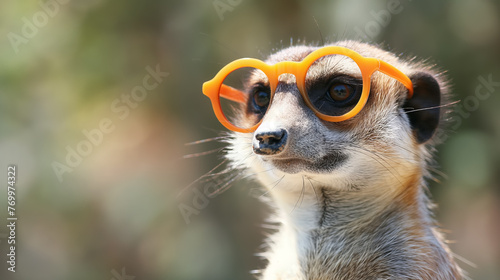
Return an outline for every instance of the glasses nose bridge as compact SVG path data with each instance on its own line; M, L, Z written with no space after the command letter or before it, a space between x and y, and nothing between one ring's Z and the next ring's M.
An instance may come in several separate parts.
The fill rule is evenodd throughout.
M297 77L299 74L300 67L300 62L290 61L282 61L284 62L280 62L275 65L276 72L276 76L278 77L283 74L292 74Z
M284 61L276 64L275 63L275 68L276 86L278 82L279 83L280 76L284 74L290 74L294 76L295 82L298 85L302 83L298 80L301 80L303 75L302 70L301 62L291 61Z

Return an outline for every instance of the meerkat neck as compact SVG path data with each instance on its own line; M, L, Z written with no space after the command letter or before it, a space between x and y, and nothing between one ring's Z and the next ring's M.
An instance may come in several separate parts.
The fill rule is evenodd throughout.
M351 226L360 226L373 220L392 209L398 209L397 214L407 222L409 218L418 220L417 223L422 223L422 219L427 222L421 225L431 226L430 214L427 208L427 198L423 190L423 182L420 178L414 177L402 185L398 181L398 186L391 188L386 185L366 187L359 189L351 189L347 190L334 188L327 186L314 186L311 182L310 187L305 184L300 192L293 192L273 190L273 199L278 209L278 215L283 226L292 228L297 231L304 232L315 230L327 227L336 227L341 228Z
M373 276L395 279L456 279L457 271L451 257L446 250L440 235L433 227L433 222L427 207L427 198L423 190L421 177L409 181L404 188L394 188L400 191L377 192L372 187L361 190L342 191L326 187L301 191L301 198L292 195L274 194L278 209L278 217L281 223L281 228L277 234L271 238L271 252L267 253L269 265L264 274L264 279L275 279L277 274L288 279L369 279ZM398 267L405 268L398 271Z

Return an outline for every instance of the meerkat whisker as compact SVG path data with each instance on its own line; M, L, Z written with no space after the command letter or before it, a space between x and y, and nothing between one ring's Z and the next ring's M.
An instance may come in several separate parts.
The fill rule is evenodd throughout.
M204 156L209 155L216 153L219 153L227 149L226 147L222 147L220 148L219 148L203 152L190 154L186 155L185 155L181 158L185 159L196 158Z
M291 215L296 208L299 202L300 201L304 198L304 194L305 190L304 180L302 176L302 188L298 198L295 204L290 213Z
M320 200L319 197L315 188L310 178L308 177L306 177L308 180L315 195L317 201L319 204Z
M236 180L241 178L242 176L241 172L240 174L237 174L232 177L216 190L211 193L210 193L209 197L210 196L218 195L226 191L232 186L231 184Z
M206 143L211 142L225 140L229 139L232 136L219 136L217 137L209 138L195 141L186 143L183 145L188 146L197 145Z
M410 113L422 111L435 109L439 109L440 108L452 106L456 104L461 102L461 100L456 100L458 101L451 102L449 103L436 106L427 107L423 108L408 110L404 111L407 113ZM408 107L407 109L409 109Z
M246 179L251 177L258 176L260 172L261 173L266 173L271 171L275 168L270 168L272 169L264 170L260 171L251 173L247 173L240 179Z
M272 186L273 187L266 186L267 191L262 194L261 194L259 198L265 197L270 192L283 180L286 175L284 174L283 176L271 184Z
M229 159L224 159L224 160L209 171L185 187L182 188L177 195L177 197L175 198L179 199L185 191L186 191L192 187L203 179L209 176L214 171L218 168L227 163Z

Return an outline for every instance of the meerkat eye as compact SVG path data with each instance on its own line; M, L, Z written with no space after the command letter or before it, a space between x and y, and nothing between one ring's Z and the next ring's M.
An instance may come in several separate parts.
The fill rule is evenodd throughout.
M268 107L270 100L270 93L262 89L258 88L253 91L252 98L254 108L258 111L262 111L264 110Z
M360 79L345 75L336 75L334 76L326 77L313 80L307 85L307 91L308 97L311 103L320 113L331 116L340 116L350 111L357 104L360 99L363 87L362 81Z
M331 85L328 91L328 96L335 101L343 101L348 99L354 92L355 91L353 87L346 84L336 83L332 85Z
M339 79L335 79L329 83L329 85L325 87L324 100L328 102L332 103L332 106L339 107L348 107L355 104L359 99L362 89L362 85L354 80L347 80L347 78Z

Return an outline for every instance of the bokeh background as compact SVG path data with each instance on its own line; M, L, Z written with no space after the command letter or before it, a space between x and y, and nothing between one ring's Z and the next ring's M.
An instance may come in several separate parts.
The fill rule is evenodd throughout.
M447 233L460 264L475 279L500 279L500 30L500 2L492 0L446 0L309 1L219 0L195 1L44 0L40 1L2 1L0 12L0 279L38 280L181 279L253 279L249 271L263 266L256 254L268 230L260 227L270 210L257 199L259 187L252 182L238 181L227 191L215 197L205 199L196 192L212 182L193 182L221 162L221 152L195 158L183 156L221 149L225 144L214 142L185 145L195 141L219 136L225 130L215 119L208 99L201 94L201 85L227 63L239 57L264 58L277 49L298 44L315 44L347 38L376 43L405 57L418 56L448 72L456 100L463 100L437 156L440 173L435 175L442 182L430 184L433 198L439 205L435 215ZM9 164L17 164L17 273L7 272L7 168ZM149 74L148 67L162 72L155 87L142 92L137 88ZM495 86L479 88L483 79L497 82ZM83 130L94 134L94 144L89 144ZM380 11L400 11L383 18ZM186 220L181 213L181 208L189 212ZM96 130L103 126L101 140ZM77 156L78 148L84 155Z

